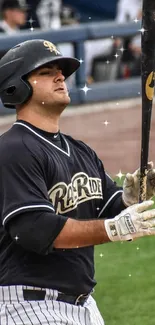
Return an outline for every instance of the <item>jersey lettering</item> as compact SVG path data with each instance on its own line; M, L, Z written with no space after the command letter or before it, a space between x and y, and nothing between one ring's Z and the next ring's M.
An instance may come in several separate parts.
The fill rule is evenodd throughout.
M102 188L101 179L97 178L93 178L89 177L86 173L77 173L72 177L71 182L68 186L65 182L60 182L53 186L49 191L49 197L55 209L56 213L58 213L62 214L68 211L70 211L74 209L82 202L94 199L103 199Z

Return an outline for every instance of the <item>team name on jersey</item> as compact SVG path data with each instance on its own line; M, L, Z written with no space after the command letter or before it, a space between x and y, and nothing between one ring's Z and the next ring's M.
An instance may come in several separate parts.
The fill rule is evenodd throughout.
M56 184L50 189L49 193L49 197L52 202L53 205L57 214L62 214L68 211L70 211L74 209L82 202L94 199L103 199L102 188L101 180L102 179L89 177L86 173L77 173L72 177L70 185L63 182L60 182Z

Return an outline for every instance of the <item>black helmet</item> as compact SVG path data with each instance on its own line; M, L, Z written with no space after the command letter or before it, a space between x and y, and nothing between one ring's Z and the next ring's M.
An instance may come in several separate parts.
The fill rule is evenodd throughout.
M63 57L59 51L54 44L46 40L38 39L32 39L19 44L12 48L1 58L0 63L0 97L4 106L10 108L15 108L16 105L25 103L32 95L32 88L30 84L26 79L26 77L29 73L42 66L48 63L53 62L58 62L60 68L61 68L63 75L67 78L79 68L80 64L79 60L69 57Z

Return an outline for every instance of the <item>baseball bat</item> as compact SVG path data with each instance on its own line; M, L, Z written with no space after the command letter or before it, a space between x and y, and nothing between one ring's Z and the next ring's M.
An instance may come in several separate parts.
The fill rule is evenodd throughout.
M152 108L154 92L154 79L155 75L154 71L155 57L155 0L143 0L142 11L142 18L141 41L141 50L142 48L141 57L141 79L142 101L142 115L141 138L141 153L140 176L140 185L139 198L139 202L146 200L146 191L147 173L147 169L149 149L150 128L151 120Z

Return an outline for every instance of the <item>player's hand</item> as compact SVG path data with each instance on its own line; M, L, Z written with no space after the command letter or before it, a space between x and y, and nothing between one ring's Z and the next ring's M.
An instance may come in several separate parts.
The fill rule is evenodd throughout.
M138 169L132 174L127 173L123 184L123 192L122 197L125 204L127 206L134 205L132 204L138 203L139 197L140 177L140 169ZM146 199L148 200L152 198L155 194L155 169L153 169L153 162L149 162L148 165L147 180L147 184Z
M151 201L145 201L143 202L129 207L124 210L117 216L113 219L108 219L104 220L105 228L106 231L108 236L111 241L124 241L133 240L140 237L152 235L155 235L155 209L149 210L148 209L152 206L154 202L150 200Z

